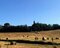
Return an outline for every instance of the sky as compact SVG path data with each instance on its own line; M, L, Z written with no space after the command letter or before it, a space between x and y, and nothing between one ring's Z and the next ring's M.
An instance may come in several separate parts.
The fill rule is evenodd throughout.
M27 24L28 25L32 25L33 23L33 21L41 23L52 24L60 24L60 0L0 0L0 25L3 25L5 23L10 23L12 25L23 25Z

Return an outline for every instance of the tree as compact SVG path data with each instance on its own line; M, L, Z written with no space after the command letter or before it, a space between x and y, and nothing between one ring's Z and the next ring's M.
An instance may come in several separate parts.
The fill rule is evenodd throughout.
M48 30L51 30L52 29L52 25L48 24Z
M60 29L60 25L56 24L53 24L52 28L53 26L53 29Z
M3 28L1 24L0 27L1 30Z
M5 27L9 27L11 25L9 23L5 23L4 25Z

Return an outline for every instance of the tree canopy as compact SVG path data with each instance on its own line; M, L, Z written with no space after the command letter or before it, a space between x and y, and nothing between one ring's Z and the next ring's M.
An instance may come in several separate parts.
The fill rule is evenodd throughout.
M29 32L36 31L40 31L53 30L60 29L60 25L56 24L51 25L51 24L38 23L35 23L35 20L31 26L24 25L20 25L16 26L10 25L10 23L6 23L2 26L1 24L0 27L0 32Z

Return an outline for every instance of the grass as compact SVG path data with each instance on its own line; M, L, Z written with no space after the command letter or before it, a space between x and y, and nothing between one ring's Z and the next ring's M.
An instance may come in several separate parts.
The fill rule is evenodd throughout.
M59 43L60 41L60 30L53 30L49 31L43 31L35 33L34 32L28 33L29 32L24 33L20 32L22 33L14 32L16 33L0 33L0 39L5 39L5 41L7 37L9 40L28 40L35 41L35 37L39 38L36 40L38 41L42 41L42 37L43 37L47 40L44 41L47 41L50 42L48 41L52 42L51 38L55 39L54 40L53 42L55 42ZM56 39L57 36L59 39ZM47 39L48 37L49 39L50 40Z
M42 31L38 32L40 31L36 32L32 32L30 33L28 32L24 33L22 32L18 33L20 32L10 33L0 33L0 39L4 40L25 40L33 41L37 42L35 41L39 42L37 41L42 41L43 36L45 40L44 41L44 42L51 43L58 43L56 44L60 43L60 30L52 30L50 31ZM12 47L17 48L55 48L55 46L58 48L60 48L60 45L55 45L57 44L52 45L48 44L47 45L45 44L36 44L22 43L16 43L16 45L6 45L11 43L9 42L0 41L0 47L3 48L14 48ZM52 40L53 37L53 42ZM7 38L8 38L9 39L7 39ZM56 38L57 38L57 39L56 40Z
M2 45L1 48L14 48L12 47L17 48L54 48L55 47L60 48L60 45L46 45L34 44L28 44L24 43L20 43L16 45Z

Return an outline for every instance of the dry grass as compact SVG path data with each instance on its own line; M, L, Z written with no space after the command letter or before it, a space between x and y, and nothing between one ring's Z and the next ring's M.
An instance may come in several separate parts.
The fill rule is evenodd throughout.
M54 40L54 42L60 42L60 34L60 30L52 30L50 31L43 31L39 32L35 33L37 32L33 33L34 32L30 33L26 32L27 33L21 33L23 32L19 33L18 32L12 33L0 33L0 39L6 39L7 38L11 40L29 40L34 41L36 36L37 38L38 36L38 40L36 41L41 41L43 36L46 40L47 41L52 41L51 38L55 39ZM56 37L59 38L57 41L56 38ZM49 40L46 39L49 38Z
M1 45L0 48L52 48L57 47L55 48L60 48L60 45L45 45L33 44L25 44L21 43L23 44L11 45Z
M24 33L20 32L19 34L18 32L12 33L0 33L0 39L5 39L6 41L6 37L7 38L11 40L26 40L35 41L35 37L39 38L38 39L37 41L41 41L43 36L46 40L47 41L48 41L52 42L51 38L53 38L53 42L60 43L60 34L60 30L52 30L50 31L45 31L37 32L33 33L35 32L27 33L29 32ZM60 48L60 45L48 45L35 44L28 44L22 43L18 44L18 43L15 45L6 45L4 44L9 44L9 42L0 42L0 48L14 48L12 47L17 48L54 48L54 46L57 46L55 47ZM49 40L46 39L49 38ZM55 39L58 38L59 38L59 39Z

